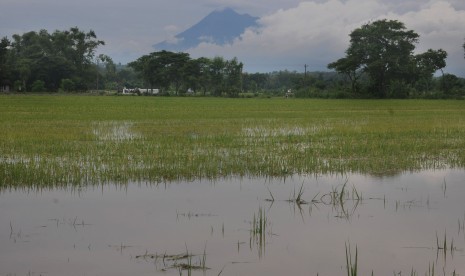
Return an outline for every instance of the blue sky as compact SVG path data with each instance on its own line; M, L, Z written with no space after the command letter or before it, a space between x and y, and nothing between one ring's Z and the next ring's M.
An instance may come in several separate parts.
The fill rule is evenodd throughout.
M465 60L462 46L465 36L465 0L316 0L310 1L288 0L171 0L167 1L155 0L79 0L0 0L0 9L2 13L0 20L0 37L9 36L35 30L46 29L50 31L67 29L76 26L85 31L91 29L95 31L99 39L104 40L107 44L98 51L107 54L113 58L115 62L127 63L153 51L152 45L170 38L196 23L213 10L231 6L239 12L260 17L260 28L248 30L235 42L230 45L222 46L205 43L194 49L188 50L192 57L221 55L227 58L236 57L244 63L246 71L303 70L305 64L309 65L309 70L326 70L326 65L344 55L344 50L349 46L349 33L361 25L377 19L395 19L404 22L407 28L416 31L420 36L420 41L417 47L417 52L442 48L449 53L447 72L465 77Z

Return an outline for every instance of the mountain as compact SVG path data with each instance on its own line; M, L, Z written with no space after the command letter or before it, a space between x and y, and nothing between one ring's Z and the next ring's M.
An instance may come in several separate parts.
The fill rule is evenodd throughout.
M237 38L248 28L258 26L257 21L259 17L254 17L247 14L240 14L229 8L213 11L199 22L188 29L176 35L174 41L163 41L152 46L157 50L182 51L196 47L202 42L206 42L223 45L233 42L235 38Z

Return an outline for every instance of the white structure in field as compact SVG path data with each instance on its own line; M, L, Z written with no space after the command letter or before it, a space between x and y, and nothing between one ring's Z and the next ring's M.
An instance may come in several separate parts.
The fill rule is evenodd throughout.
M125 87L124 86L122 93L123 94L129 95L136 94L142 94L155 95L159 94L159 89L145 89L139 88L129 89Z
M10 88L9 85L1 85L0 88L0 92L10 92Z

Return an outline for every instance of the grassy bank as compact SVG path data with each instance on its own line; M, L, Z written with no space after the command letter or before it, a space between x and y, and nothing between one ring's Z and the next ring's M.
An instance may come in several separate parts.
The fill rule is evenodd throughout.
M299 173L334 173L355 172L375 174L390 174L402 171L465 166L465 101L375 100L328 100L260 99L183 98L137 97L47 96L23 96L0 96L0 184L1 188L22 187L44 187L112 182L145 181L159 182L180 179L213 178L232 176L283 176Z

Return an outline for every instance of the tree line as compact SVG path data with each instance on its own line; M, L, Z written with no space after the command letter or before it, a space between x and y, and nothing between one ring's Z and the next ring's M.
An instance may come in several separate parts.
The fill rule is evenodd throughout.
M7 37L2 38L0 45L0 80L3 86L7 85L11 87L16 91L56 91L61 87L71 90L85 90L89 89L89 84L94 82L96 73L93 59L98 46L105 45L103 41L97 39L94 31L84 32L75 27L69 30L63 31L56 31L51 34L45 30L28 32L21 35L13 34L11 42Z
M21 35L13 35L11 39L5 37L0 40L0 89L24 92L28 91L37 92L107 90L120 91L124 88L150 88L159 90L161 95L183 95L187 94L236 97L243 96L251 97L260 95L273 96L288 94L298 97L393 98L432 97L465 97L465 80L454 75L442 72L446 65L447 52L442 49L430 49L424 53L414 54L419 35L412 30L408 30L403 23L395 20L378 20L364 25L350 33L350 43L345 52L345 56L327 65L331 72L299 72L282 71L267 73L251 73L243 72L244 64L236 58L229 60L219 56L212 58L191 58L188 53L163 51L154 52L143 56L125 65L117 64L107 55L96 55L97 48L106 43L98 39L94 31L84 32L76 27L51 33L45 30L28 32Z
M208 58L203 57L195 59L190 58L189 54L185 53L175 53L167 51L159 51L143 56L128 64L140 76L147 87L152 89L155 88L160 89L165 95L169 90L173 91L175 95L184 94L188 91L196 91L204 95L208 92L212 95L217 96L225 95L233 97L237 97L242 89L243 63L234 58L230 60L226 60L222 57Z

